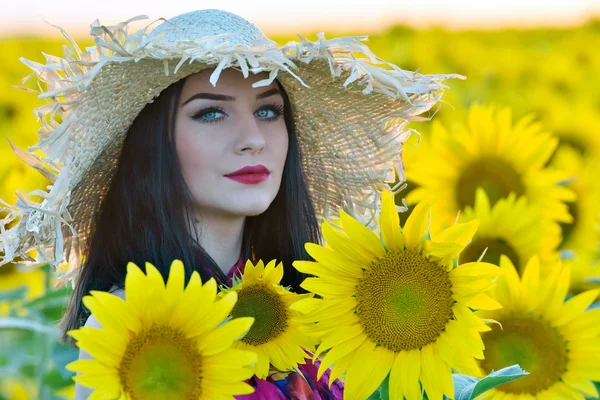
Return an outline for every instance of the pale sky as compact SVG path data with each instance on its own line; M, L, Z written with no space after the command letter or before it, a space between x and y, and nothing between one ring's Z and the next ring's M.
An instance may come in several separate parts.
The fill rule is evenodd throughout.
M105 25L112 25L143 13L153 20L163 16L167 18L196 9L207 8L218 8L236 13L254 23L267 33L285 33L326 31L336 29L376 31L397 23L403 23L418 27L441 25L451 28L492 28L500 26L573 26L584 22L592 16L600 17L600 0L368 0L302 0L293 2L288 0L221 0L217 2L182 0L145 0L102 0L98 1L82 0L7 0L0 11L0 35L35 34L57 33L44 20L64 28L71 34L88 35L90 23L97 18Z

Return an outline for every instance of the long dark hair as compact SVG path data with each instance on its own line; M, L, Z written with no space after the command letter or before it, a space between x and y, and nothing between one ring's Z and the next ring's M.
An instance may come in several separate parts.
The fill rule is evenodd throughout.
M73 342L65 333L83 325L90 313L82 306L82 298L92 290L108 291L112 286L123 287L127 263L131 261L142 267L147 260L156 266L166 280L168 269L174 259L182 260L186 269L186 279L196 269L204 280L214 276L222 281L225 277L215 262L198 243L189 227L193 225L192 196L184 180L176 154L174 130L178 100L186 79L182 79L168 87L151 103L147 104L131 125L123 144L117 169L93 225L86 259L82 266L71 300L61 322L62 340ZM301 292L299 285L304 277L292 267L292 261L310 259L304 248L305 242L319 242L318 223L303 173L292 108L284 89L280 86L284 100L284 117L289 139L288 151L279 192L267 210L258 216L247 217L244 227L242 249L246 259L255 257L267 261L275 259L283 262L285 272L282 284Z

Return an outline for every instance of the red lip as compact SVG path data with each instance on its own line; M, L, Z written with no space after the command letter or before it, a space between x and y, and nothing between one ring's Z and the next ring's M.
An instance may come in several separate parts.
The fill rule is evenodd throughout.
M228 177L241 175L252 174L270 174L270 171L263 165L258 165L254 166L247 166L226 175L224 176Z
M261 165L255 166L247 166L240 169L224 176L228 178L243 184L257 184L262 182L269 178L270 172L265 166Z

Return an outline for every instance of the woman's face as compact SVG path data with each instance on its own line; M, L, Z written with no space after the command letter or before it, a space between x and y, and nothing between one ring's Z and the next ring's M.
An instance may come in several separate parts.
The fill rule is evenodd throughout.
M267 77L266 72L256 75L250 74L247 79L238 71L231 69L223 70L215 87L208 81L213 69L208 69L188 77L182 90L175 122L175 133L176 151L185 181L195 199L196 212L205 217L215 216L229 218L258 215L264 212L274 199L280 187L288 146L288 135L283 115L284 100L277 84L256 88L251 87L253 83Z

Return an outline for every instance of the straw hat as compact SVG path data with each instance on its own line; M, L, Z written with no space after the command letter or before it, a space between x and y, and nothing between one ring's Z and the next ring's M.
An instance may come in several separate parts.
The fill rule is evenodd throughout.
M328 40L321 32L315 42L304 39L281 46L269 39L253 24L234 14L218 10L198 10L165 20L153 29L148 26L132 34L128 33L128 24L148 17L139 16L114 26L103 26L96 20L90 27L96 46L83 50L59 27L72 46L64 46L64 58L46 55L46 65L21 58L34 72L22 81L37 75L40 99L48 99L47 104L33 111L40 119L39 143L25 151L12 146L17 155L52 182L47 191L38 190L20 197L14 206L4 203L7 216L1 223L0 266L19 257L57 266L63 262L77 260L85 251L91 224L117 166L120 149L129 126L144 106L172 83L206 68L215 68L209 80L215 86L222 69L233 67L245 74L269 71L269 78L256 83L255 87L268 85L276 78L287 92L295 115L298 138L310 192L319 218L335 217L341 207L368 225L379 208L379 190L395 180L395 173L403 181L401 146L412 131L405 125L436 104L446 87L440 82L447 78L464 78L459 75L424 75L404 70L377 57L362 42L367 37L344 37ZM37 261L26 253L37 249ZM7 231L4 226L14 221Z

